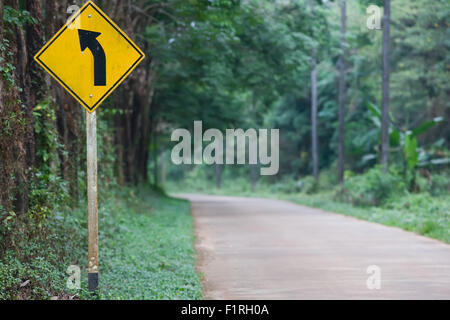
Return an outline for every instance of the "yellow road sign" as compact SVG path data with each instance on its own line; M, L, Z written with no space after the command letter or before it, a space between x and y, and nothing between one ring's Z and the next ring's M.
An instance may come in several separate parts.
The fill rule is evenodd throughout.
M77 99L89 112L93 112L118 86L144 58L144 54L128 36L91 1L88 1L36 55L34 59Z

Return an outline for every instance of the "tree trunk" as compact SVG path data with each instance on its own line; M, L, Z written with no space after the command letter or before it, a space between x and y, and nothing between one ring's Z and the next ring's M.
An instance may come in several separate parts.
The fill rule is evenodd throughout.
M4 7L3 0L1 0L0 3L0 43L3 43L3 31L4 33L3 15ZM0 78L0 116L2 112L4 107L3 104L3 94L2 96L3 88L3 82ZM2 52L0 50L0 68L2 68L3 67L4 59Z
M0 184L3 188L0 192L0 203L6 208L11 209L20 214L26 212L29 206L29 192L33 176L34 169L37 165L36 160L36 143L34 127L33 109L43 98L48 92L42 69L34 62L33 57L43 44L43 25L41 0L30 0L22 3L30 14L38 23L29 23L25 25L25 30L21 27L10 25L9 28L13 28L14 32L5 32L3 17L4 4L18 11L20 2L16 0L8 0L0 2L0 40L4 43L3 38L7 38L9 42L8 52L12 55L7 57L4 63L8 62L16 67L9 73L10 79L5 82L6 79L0 78L0 124L5 119L10 123L8 131L0 133L2 137L13 137L13 145L10 139L0 139ZM10 83L14 79L14 84ZM16 117L11 117L12 113ZM12 197L16 200L11 201Z
M153 132L153 155L154 169L153 173L154 177L154 185L156 188L159 184L158 173L158 151L157 136L156 127L155 130Z
M258 179L258 172L257 174L258 165L256 165L252 164L251 166L250 164L251 178L251 185L252 191L254 191L256 190L256 186Z
M59 141L65 148L58 148L59 161L62 178L67 182L70 196L72 204L75 205L79 195L78 184L78 175L80 164L81 151L80 146L85 144L84 134L85 130L81 130L84 126L84 122L82 121L84 110L68 92L55 80L51 77L50 84L50 95L52 98L52 103L55 107L56 121L56 125L59 137ZM45 1L45 34L47 41L63 26L69 16L67 12L69 4L67 0L62 1Z
M120 159L117 160L117 165L122 167L119 171L121 179L126 183L135 184L148 181L147 167L150 156L150 149L152 124L151 119L152 115L151 111L156 73L156 64L152 61L151 57L147 57L121 85L113 95L115 107L123 111L115 116L115 141ZM137 34L139 34L148 25L142 21L149 17L136 13L132 6L126 0L100 1L99 3L103 8L113 19L120 26L124 29L125 33L135 40ZM148 44L138 42L139 46L145 50Z
M140 182L146 182L148 178L147 173L147 165L149 156L150 134L151 126L149 122L150 117L149 112L151 101L148 77L149 72L148 64L151 59L147 57L121 85L114 93L113 97L115 104L114 108L120 109L122 112L115 115L115 142L118 158L116 163L120 184L136 184ZM131 6L120 0L102 1L101 4L106 12L122 27L127 35L134 39L136 34L140 32L140 28L146 25L143 23L135 27L134 24L135 19L139 19L139 15L136 15L131 12ZM134 18L133 22L129 21L132 15ZM138 45L142 48L142 44Z
M316 58L317 54L316 52L316 48L313 48L312 53L312 60L311 83L311 114L312 136L311 135L312 143L312 154L313 174L317 183L319 178L319 169L318 146L318 126L318 104L317 81L317 76L316 65L317 63ZM310 5L312 14L314 15L315 9L314 4L314 0L310 0Z
M40 0L30 0L26 2L26 9L37 22L36 24L27 24L26 31L27 61L24 92L28 96L24 99L26 103L26 117L29 122L27 129L27 142L26 146L27 154L27 165L29 169L35 166L36 143L35 141L34 124L33 109L38 103L42 101L44 94L47 90L46 84L41 82L41 79L44 79L44 75L43 71L34 60L35 53L39 51L43 45L42 13L41 2Z
M6 33L2 26L2 36L9 41L8 51L9 55L4 55L5 63L13 64L16 68L8 73L9 79L0 76L1 87L5 89L0 92L2 104L0 108L0 124L8 123L7 126L0 126L0 168L0 204L8 210L12 209L19 214L25 213L29 207L29 189L33 171L31 170L34 163L34 154L35 143L33 127L32 107L30 105L30 92L31 76L28 72L30 63L25 32L18 26L8 25L15 31ZM3 3L18 11L19 7L18 0L8 0Z
M221 190L222 182L223 164L217 164L215 165L216 181L216 187Z
M385 171L389 170L388 169L389 163L389 153L390 149L389 140L389 128L390 124L389 113L390 68L390 0L385 0L384 4L383 32L383 65L382 88L382 115L381 150L381 163Z
M346 70L346 63L345 59L346 53L346 25L347 21L346 12L346 0L341 0L341 56L339 62L339 118L338 141L338 181L341 185L344 181L345 159L345 116L346 112L345 108L346 86L345 74Z
M254 190L255 192L258 179L257 168L258 170L258 165L256 164L250 164L250 173L251 187L253 192ZM254 91L252 99L252 115L254 123L254 124L258 124L257 115L257 96Z
M159 154L160 154L160 184L163 188L166 183L166 152L163 148Z

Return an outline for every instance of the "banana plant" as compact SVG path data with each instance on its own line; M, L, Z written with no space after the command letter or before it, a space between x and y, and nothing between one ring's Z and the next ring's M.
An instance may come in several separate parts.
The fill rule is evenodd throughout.
M392 115L390 115L390 126L389 130L390 138L390 145L392 148L401 149L405 164L405 168L409 169L413 174L413 179L411 188L414 188L415 180L415 173L417 168L420 164L424 165L429 163L428 162L418 161L422 158L427 158L424 150L418 146L418 136L426 132L444 120L444 117L437 117L430 121L426 121L417 127L410 130L403 131L397 128L393 125L394 121L392 121ZM376 105L369 103L366 105L373 116L372 119L375 125L381 130L381 123L382 115L380 110Z

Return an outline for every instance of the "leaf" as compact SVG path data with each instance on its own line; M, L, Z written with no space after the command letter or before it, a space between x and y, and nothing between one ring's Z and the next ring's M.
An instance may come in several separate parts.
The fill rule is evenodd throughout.
M27 280L21 284L20 287L22 288L26 286L30 283L30 280Z
M364 155L361 161L362 161L363 165L364 164L372 160L374 160L378 157L374 154L366 154L368 155Z
M382 115L380 109L375 105L369 102L368 101L367 106L368 108L371 113L381 121L382 119Z
M392 132L390 134L390 145L393 147L398 147L400 145L401 139L401 135L399 131L397 130L392 130Z
M419 156L417 148L418 145L417 140L414 135L410 132L408 132L405 137L404 148L404 152L409 168L413 169L418 166Z
M444 119L443 117L439 117L437 118L436 118L431 121L423 123L423 124L416 128L412 130L412 134L416 137L424 133L439 123L445 120Z
M375 125L378 129L381 129L381 120L374 116L370 118L372 119L372 120Z
M436 165L441 165L450 164L450 158L444 158L440 159L434 159L430 161L431 164Z

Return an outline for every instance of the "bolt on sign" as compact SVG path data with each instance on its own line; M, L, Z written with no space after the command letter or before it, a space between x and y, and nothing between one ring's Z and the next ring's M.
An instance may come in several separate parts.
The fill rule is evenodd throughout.
M144 53L133 42L114 22L91 1L88 1L36 55L35 60L49 73L77 100L90 112L94 111L120 84L145 57Z

